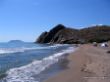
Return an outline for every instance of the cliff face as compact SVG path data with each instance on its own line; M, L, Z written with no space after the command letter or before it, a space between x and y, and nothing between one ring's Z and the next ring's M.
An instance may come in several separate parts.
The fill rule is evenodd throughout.
M76 43L79 36L78 34L78 30L69 28L64 28L66 29L63 29L56 33L56 35L52 38L51 43L69 43L67 44L72 43Z
M45 41L46 36L47 38L48 32L43 32L39 37L37 40L38 43L44 43Z
M101 42L110 40L110 26L103 26L105 25L101 26L95 26L82 29L79 30L77 29L68 28L63 25L60 24L58 25L52 29L48 32L43 32L38 38L36 42L37 43L53 43L68 44L78 43L82 43L95 42L93 41L97 42Z
M79 36L78 35L78 30L69 28L67 28L64 26L60 24L56 26L48 32L45 32L40 35L36 42L39 43L61 43L59 44L68 43L68 44L71 43L76 42L76 40L77 40Z
M43 32L39 37L36 42L41 43L49 43L53 41L54 42L53 38L57 35L58 32L66 28L64 27L66 26L64 26L60 24L58 25L52 29L48 32Z
M54 35L55 37L57 33L62 30L65 29L65 26L64 26L60 24L58 25L52 29L51 28L50 32L48 32L46 36L44 41L42 42L47 43L53 42L52 41L54 37Z

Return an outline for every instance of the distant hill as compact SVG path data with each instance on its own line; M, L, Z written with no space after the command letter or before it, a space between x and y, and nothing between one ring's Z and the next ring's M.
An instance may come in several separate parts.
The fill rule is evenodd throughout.
M69 28L61 24L60 24L56 26L48 32L46 32L46 31L41 34L36 41L36 43L55 43L66 44L81 43L97 42L102 42L110 40L110 26L104 25L98 25L85 28L78 30L80 29L77 29Z
M24 43L24 41L18 40L11 40L7 43Z

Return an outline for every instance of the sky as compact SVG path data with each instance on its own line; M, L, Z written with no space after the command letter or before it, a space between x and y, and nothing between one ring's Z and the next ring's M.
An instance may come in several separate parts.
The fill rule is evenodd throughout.
M29 42L34 42L40 34L44 31L48 31L58 24L64 24L65 26L79 29L85 27L98 24L103 24L110 25L110 0L0 0L0 42L6 42L10 40L21 40Z

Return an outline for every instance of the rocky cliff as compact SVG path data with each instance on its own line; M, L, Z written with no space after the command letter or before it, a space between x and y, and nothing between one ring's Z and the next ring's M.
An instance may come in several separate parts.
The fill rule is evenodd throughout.
M56 26L48 32L44 32L40 35L36 41L36 43L53 43L68 44L78 43L82 43L95 42L93 41L97 42L101 42L110 40L110 26L103 25L101 26L94 26L78 30L78 29L69 28L64 26L64 25L59 24L59 25Z

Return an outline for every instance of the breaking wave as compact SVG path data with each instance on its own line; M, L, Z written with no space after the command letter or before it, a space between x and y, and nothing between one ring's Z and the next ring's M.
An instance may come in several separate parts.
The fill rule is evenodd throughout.
M58 62L59 58L64 55L64 54L73 52L75 49L74 47L69 47L68 49L64 50L63 50L60 52L52 55L48 57L46 57L41 60L35 60L31 63L27 65L16 68L13 68L9 70L6 72L7 76L1 81L4 82L40 82L34 77L39 74L53 64L56 64L54 63Z
M39 49L40 50L40 49L50 49L50 48L56 48L61 46L64 46L64 45L61 45L61 44L56 44L52 46L47 46L47 47L31 47L31 48L28 48L28 47L20 47L20 48L0 48L0 54L20 53L19 52L24 52L29 50L38 50ZM66 46L66 45L65 46Z

